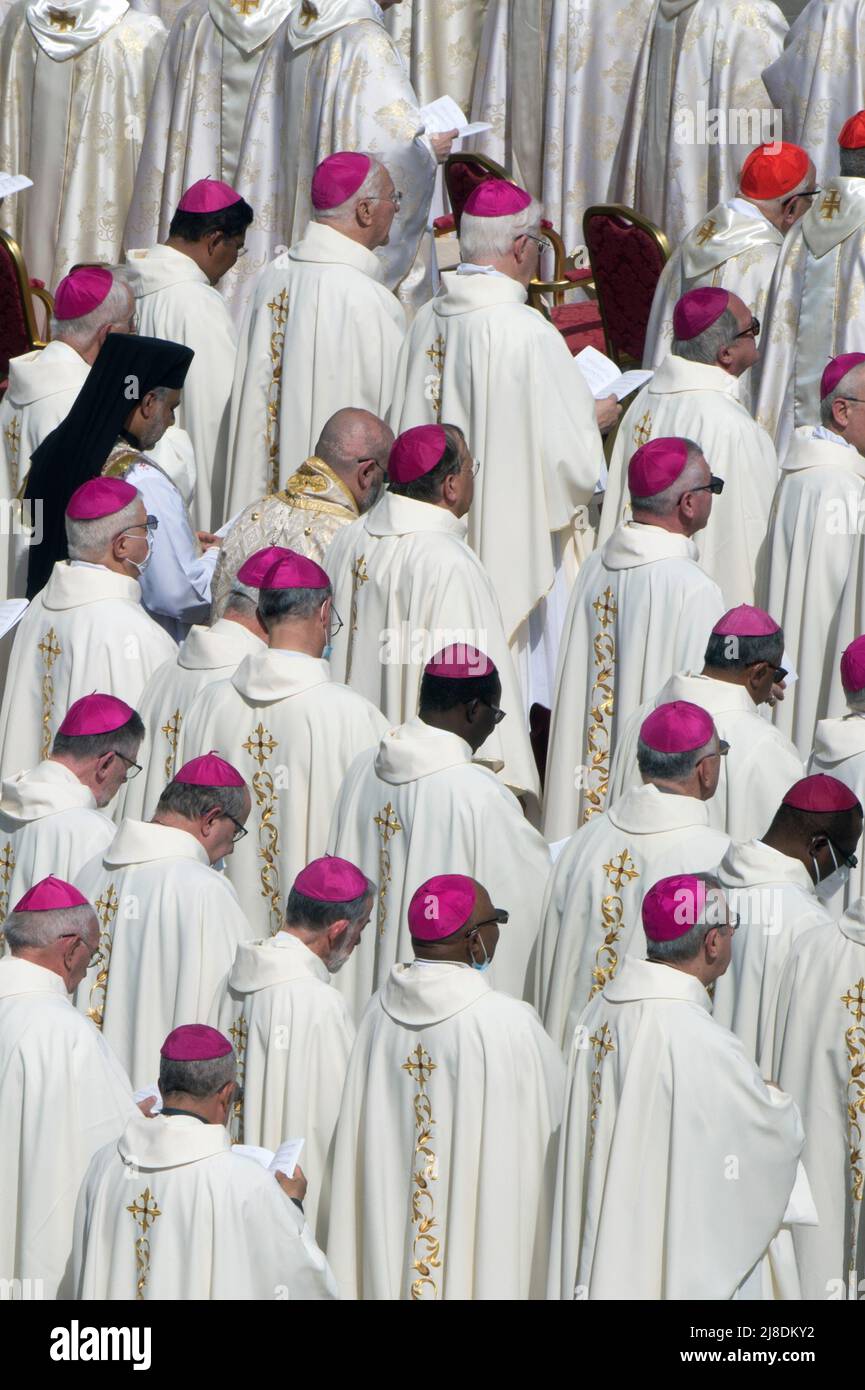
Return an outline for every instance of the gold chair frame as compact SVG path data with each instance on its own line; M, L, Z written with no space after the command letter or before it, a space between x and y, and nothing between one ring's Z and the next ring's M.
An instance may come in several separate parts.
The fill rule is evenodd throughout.
M53 296L44 288L31 286L26 264L19 245L10 235L0 229L0 243L7 251L13 264L24 310L26 327L32 349L42 349L50 339L50 320L53 313ZM33 300L38 299L46 312L45 336L40 338Z
M672 252L671 244L665 232L634 209L620 204L594 205L586 209L583 219L583 235L591 264L591 252L587 233L590 220L600 216L610 217L617 216L631 223L648 234L656 244L662 256L662 265L668 261ZM607 354L621 369L622 363L611 341L604 305L603 292L598 286L593 266L592 266L596 295L605 338ZM639 367L642 363L634 363Z

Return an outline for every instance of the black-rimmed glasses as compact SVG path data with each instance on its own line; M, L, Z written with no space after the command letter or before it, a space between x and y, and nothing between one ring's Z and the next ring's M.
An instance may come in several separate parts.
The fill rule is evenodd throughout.
M692 493L697 493L703 491L708 491L714 495L719 495L723 492L725 484L723 479L714 475L710 475L710 483L685 490L676 501L681 502L683 497Z
M752 316L751 322L747 329L735 335L733 340L749 337L756 339L759 335L761 330L761 325L760 321L757 317Z
M134 779L142 770L142 766L122 753L117 750L111 750L114 755L120 758L123 762L127 764L127 771L123 781L127 782Z
M789 196L781 201L782 208L785 208L800 198L804 198L809 199L819 195L823 192L822 188L814 188L816 189L803 191Z
M77 933L63 933L59 939L74 939L82 943L90 953L88 964L88 969L98 959L101 953L101 946L99 945L95 948L90 948L89 943Z
M222 811L223 816L231 821L235 827L235 831L232 837L232 843L235 844L241 840L248 834L248 830L229 813Z
M481 926L494 924L503 925L507 924L509 920L509 911L504 909L494 909L494 916L490 918L473 924L471 930L476 932Z
M499 707L495 706L488 701L481 698L480 702L493 712L493 719L494 725L500 724L505 717L507 712Z

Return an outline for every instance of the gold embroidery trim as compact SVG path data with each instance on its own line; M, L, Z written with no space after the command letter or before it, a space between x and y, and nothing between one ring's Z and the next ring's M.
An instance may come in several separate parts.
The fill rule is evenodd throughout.
M620 894L623 883L640 877L626 847L608 863L603 865L604 872L615 893L605 897L601 905L602 925L605 935L602 943L596 953L592 978L593 982L589 995L589 1001L614 977L618 964L618 955L615 948L624 926L624 905Z
M182 713L177 708L165 724L161 727L161 731L165 737L170 751L166 756L164 766L164 779L166 783L172 780L175 772L175 765L178 743L183 717Z
M431 402L436 414L436 421L441 424L442 392L443 369L445 361L445 341L442 335L439 335L425 354L430 360L434 369L425 379L425 396Z
M283 288L267 306L271 312L272 328L269 347L272 373L267 395L267 412L266 443L269 472L267 487L268 496L279 489L279 406L281 390L282 357L288 313L287 307L288 292Z
M231 7L244 17L258 8L262 0L230 0Z
M370 580L365 563L365 556L360 555L351 570L352 580L352 593L347 644L346 673L346 684L350 677L353 653L354 640L357 630L359 593L362 586Z
M697 241L700 246L704 245L713 237L717 227L717 223L712 219L706 219L699 229L697 235Z
M141 1232L135 1242L136 1263L138 1274L136 1289L136 1300L143 1300L150 1266L150 1244L147 1232L162 1213L158 1206L156 1198L147 1187L126 1210L132 1215L136 1226Z
M436 1202L430 1185L438 1179L437 1156L431 1144L432 1130L435 1124L430 1099L425 1090L426 1083L437 1066L426 1052L420 1042L401 1067L417 1082L417 1091L413 1099L415 1124L417 1132L415 1150L419 1165L412 1175L411 1213L415 1231L412 1252L414 1257L411 1268L416 1274L411 1286L412 1301L424 1300L424 1289L431 1289L434 1301L438 1296L438 1289L433 1271L441 1267L441 1240L439 1235L433 1233L440 1226L434 1215Z
M259 770L253 775L252 785L259 811L258 856L262 862L260 872L261 896L268 900L272 935L279 931L282 921L278 859L279 845L279 833L275 820L276 804L275 789L272 775L265 767L278 743L260 721L242 746L259 765Z
M75 29L76 25L76 16L70 12L65 10L50 8L48 11L48 21L51 28L64 32Z
M241 1013L235 1023L227 1030L235 1049L237 1093L233 1108L233 1119L232 1123L233 1143L243 1143L243 1084L245 1069L245 1054L248 1035L248 1023Z
M52 626L38 645L37 649L43 655L43 672L41 684L42 714L42 729L41 760L47 759L51 751L52 737L50 724L54 703L54 684L51 672L55 661L63 653Z
M19 485L19 453L21 433L19 420L17 416L13 416L9 424L4 431L4 435L7 445L11 479L12 492L17 493Z
M827 194L822 201L820 205L820 215L822 220L827 220L834 221L834 217L841 209L842 204L840 194L837 189L832 189Z
M377 925L380 937L384 937L388 890L392 878L390 857L388 846L389 840L404 829L395 814L391 802L388 802L373 819L382 841L379 862L379 892L377 916Z
M595 1064L591 1079L591 1097L592 1105L590 1117L590 1131L588 1157L591 1158L594 1149L596 1125L602 1099L601 1090L603 1063L608 1053L616 1050L610 1039L609 1025L605 1021L589 1040L594 1052Z
M3 886L0 892L0 958L5 954L5 939L2 929L2 925L8 913L9 905L9 885L16 865L16 861L11 841L7 841L0 855L0 880Z
M862 1149L863 1127L865 1120L865 1028L862 1023L865 1018L865 976L859 979L840 1000L853 1016L854 1021L846 1031L845 1037L850 1068L847 1103L847 1129L849 1150L851 1203L849 1241L849 1270L855 1272L859 1225L865 1180Z
M648 443L651 437L651 431L653 422L653 418L650 411L646 411L643 417L638 421L633 433L634 443L637 448L641 447Z
M107 991L113 935L113 928L119 902L113 883L109 883L104 892L94 903L100 924L100 930L98 946L100 953L95 964L96 976L90 990L88 1016L100 1030L102 1030Z
M598 596L592 605L602 630L593 638L593 657L595 668L595 678L591 693L586 756L588 773L584 790L585 805L582 820L583 825L593 816L603 811L609 782L610 730L614 706L614 693L616 653L615 636L606 630L614 624L618 611L614 595L609 585L603 595Z

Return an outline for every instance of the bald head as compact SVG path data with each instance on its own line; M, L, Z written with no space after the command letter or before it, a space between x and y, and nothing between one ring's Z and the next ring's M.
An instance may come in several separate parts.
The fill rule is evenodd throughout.
M329 466L352 493L361 513L369 510L379 496L385 479L390 451L394 441L394 434L387 424L370 412L360 408L344 408L334 414L325 424L315 449L316 456Z

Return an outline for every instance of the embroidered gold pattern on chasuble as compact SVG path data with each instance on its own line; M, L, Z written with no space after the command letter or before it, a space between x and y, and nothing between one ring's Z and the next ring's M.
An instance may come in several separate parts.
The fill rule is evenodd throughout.
M350 679L354 641L357 629L359 591L363 585L369 581L369 576L366 568L365 557L361 554L352 569L352 594L347 643L346 676L346 684Z
M227 1031L235 1050L236 1060L236 1075L237 1091L234 1103L231 1130L233 1143L243 1143L243 1084L245 1068L245 1054L248 1035L248 1024L242 1013Z
M258 844L258 856L262 862L260 872L261 896L268 899L272 934L278 932L282 923L282 911L278 862L279 834L275 820L276 806L275 788L272 775L266 767L278 743L260 721L242 746L259 765L259 770L253 775L252 784L259 813Z
M430 1099L424 1087L437 1066L419 1042L402 1066L417 1084L413 1101L416 1136L415 1153L418 1163L412 1175L411 1216L415 1228L412 1270L416 1276L411 1283L411 1298L415 1301L429 1301L439 1296L434 1271L441 1267L441 1235L433 1233L440 1229L435 1216L435 1200L431 1185L438 1180L437 1156L432 1146L432 1131L435 1125Z
M56 659L63 653L52 626L38 645L37 649L43 655L43 672L41 684L42 712L42 730L41 759L46 759L50 753L52 742L51 720L54 704L54 684L51 672Z
M637 423L634 430L633 437L635 448L640 448L650 441L653 421L652 413L648 409Z
M436 421L441 424L442 389L443 371L445 360L445 340L441 334L434 341L431 347L425 351L435 369L424 378L424 397L431 402L436 414Z
M9 909L9 885L16 865L16 861L11 841L7 840L0 854L0 881L3 885L0 891L0 928L5 920ZM5 953L5 938L1 929L0 932L0 959Z
M855 1019L845 1034L850 1073L848 1083L847 1112L847 1124L850 1170L849 1270L855 1271L865 1176L862 1147L865 1118L865 1025L865 978L860 978L840 1000Z
M602 926L604 939L597 951L592 976L593 982L589 995L589 1001L614 977L619 961L615 947L624 926L624 905L620 894L623 883L638 878L639 874L626 847L608 863L602 866L614 893L603 898L601 906Z
M279 407L281 387L282 357L288 313L288 292L285 288L266 305L271 312L272 326L269 349L271 364L271 378L268 389L267 404L266 446L270 471L267 488L268 495L279 491Z
M148 1229L154 1225L157 1218L162 1215L155 1196L148 1187L126 1209L133 1217L135 1225L141 1232L135 1242L135 1248L137 1275L137 1285L136 1300L143 1300L149 1271L150 1259L150 1245L148 1235Z
M379 892L377 916L377 924L380 938L384 936L387 905L387 895L392 878L390 856L388 846L390 839L404 829L395 814L391 802L388 802L373 819L382 840L379 863Z
M583 824L604 809L609 779L610 735L612 717L614 710L614 685L616 654L615 637L607 629L614 625L618 610L612 590L608 585L605 592L597 597L592 606L602 630L593 637L594 682L591 693L586 752L587 778L584 793L586 803L582 819Z
M96 962L96 977L90 990L88 1016L101 1031L107 992L114 923L119 903L114 884L109 882L104 892L94 903L100 925L98 948L100 953Z
M20 428L20 422L18 416L13 416L9 424L4 431L4 437L6 441L8 454L12 492L17 493L19 486L19 454L21 433Z
M182 713L177 708L160 730L165 737L169 750L166 756L164 766L164 778L166 783L172 780L175 772L175 765L178 743L183 717Z
M609 1026L605 1021L589 1039L594 1052L595 1064L591 1079L591 1097L590 1134L588 1155L590 1159L594 1150L596 1125L602 1099L602 1074L603 1066L607 1053L616 1050L610 1039Z

